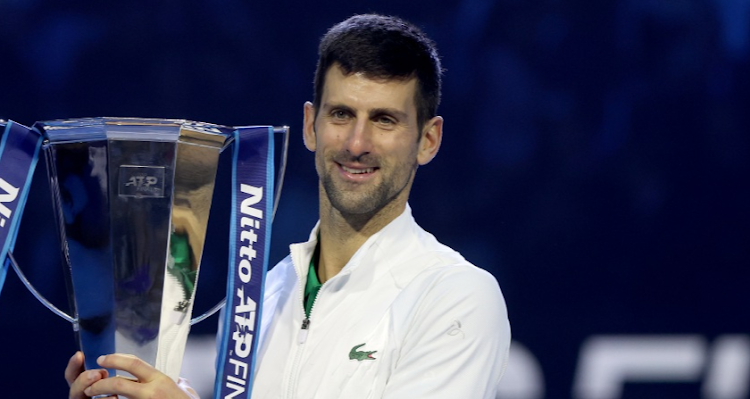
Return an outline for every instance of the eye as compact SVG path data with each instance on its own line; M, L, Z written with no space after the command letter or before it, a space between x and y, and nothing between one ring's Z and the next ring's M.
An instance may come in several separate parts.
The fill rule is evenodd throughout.
M374 122L382 126L389 127L393 126L397 124L397 120L392 117L388 115L379 115L374 118L373 117Z
M345 121L349 119L351 115L350 113L345 110L339 109L334 109L330 114L332 119L335 121Z

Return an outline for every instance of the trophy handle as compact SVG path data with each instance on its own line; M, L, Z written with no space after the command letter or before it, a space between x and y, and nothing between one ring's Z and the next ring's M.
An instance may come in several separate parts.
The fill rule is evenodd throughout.
M191 318L190 325L192 326L198 323L211 316L224 307L226 303L226 298L222 299L222 300L209 310L203 314L192 319Z
M33 287L19 267L11 251L8 251L7 255L11 265L22 282L35 298L51 311L65 320L75 325L76 325L76 319L72 317L55 306Z
M283 134L283 142L280 162L277 174L274 202L273 206L272 221L274 220L279 202L281 190L283 185L285 172L287 163L289 140L289 126L282 126L280 127L274 127L273 130L274 134ZM201 315L194 318L190 321L191 326L201 322L202 321L211 316L224 307L226 303L226 297L210 309ZM232 143L227 143L226 147ZM53 305L50 304L48 307Z
M279 168L277 175L276 182L277 182L275 192L272 220L276 217L275 216L279 202L281 191L283 185L285 172L287 164L288 149L289 143L289 126L283 126L281 127L274 127L274 134L283 134L283 146Z

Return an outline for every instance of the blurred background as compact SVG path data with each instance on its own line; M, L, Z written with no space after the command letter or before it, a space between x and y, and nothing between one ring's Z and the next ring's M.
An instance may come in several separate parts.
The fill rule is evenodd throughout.
M410 202L419 223L475 264L491 272L500 283L508 305L513 334L511 360L498 397L519 399L554 398L748 398L750 378L750 210L750 0L575 0L353 1L339 4L282 0L262 3L236 0L131 2L0 0L0 117L28 125L42 120L96 116L179 118L229 125L266 124L291 126L288 172L273 232L271 264L284 257L289 243L305 240L317 217L317 188L312 155L304 149L301 138L302 104L311 97L318 38L333 24L355 13L376 12L401 16L423 28L438 44L446 70L440 113L446 118L443 146L436 160L419 170ZM67 397L63 369L76 348L71 327L37 302L11 271L0 296L1 396ZM68 309L45 169L39 164L15 252L33 283L58 306ZM199 283L197 308L207 309L224 293L227 205L217 198ZM194 328L183 372L199 386L210 386L215 316ZM219 193L226 184L227 168L219 170Z

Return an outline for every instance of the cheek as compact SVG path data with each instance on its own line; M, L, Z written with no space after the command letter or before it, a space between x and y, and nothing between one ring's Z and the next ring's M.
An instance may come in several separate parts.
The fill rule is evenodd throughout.
M342 145L339 135L336 132L328 131L323 134L317 134L315 145L318 152L325 154L331 154L338 150Z
M325 157L323 151L319 150L315 152L315 162L316 170L317 170L319 174L324 169L325 161Z
M402 147L398 153L399 159L399 163L410 165L417 163L417 159L419 151L419 145L415 142L407 142L401 143Z

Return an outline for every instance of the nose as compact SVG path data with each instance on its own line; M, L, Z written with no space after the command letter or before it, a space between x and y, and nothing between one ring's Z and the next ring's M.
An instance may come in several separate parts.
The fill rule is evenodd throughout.
M367 118L357 118L357 122L352 125L345 143L345 148L349 153L355 157L359 157L366 154L370 153L372 149L372 133L373 135L372 127Z

